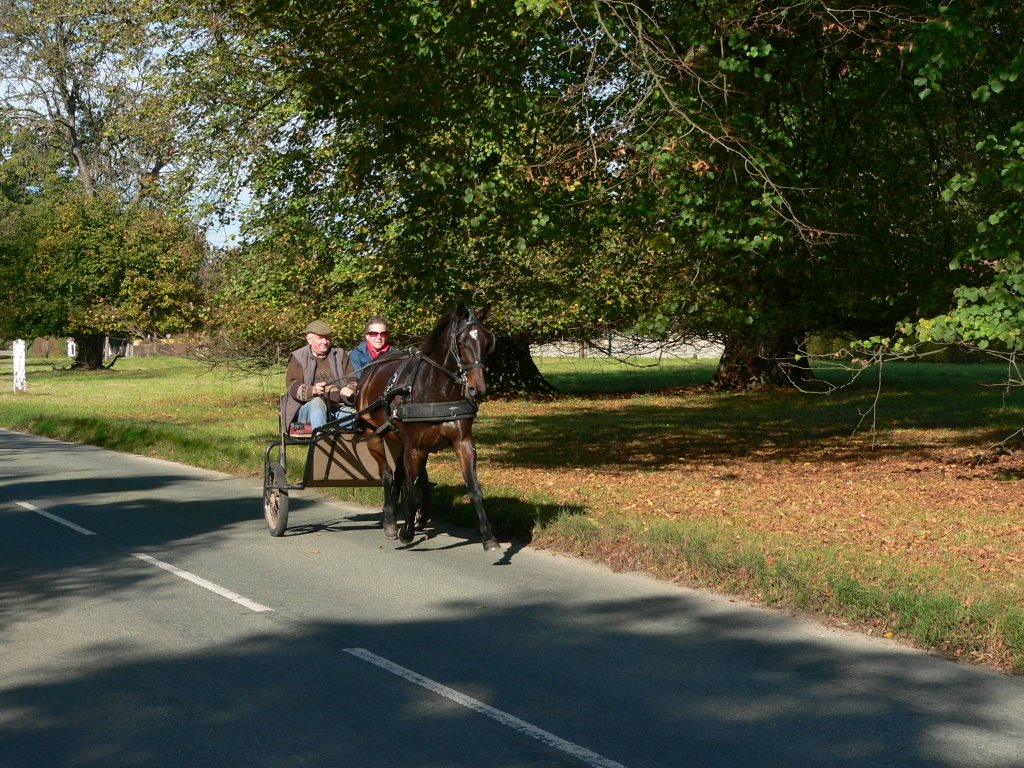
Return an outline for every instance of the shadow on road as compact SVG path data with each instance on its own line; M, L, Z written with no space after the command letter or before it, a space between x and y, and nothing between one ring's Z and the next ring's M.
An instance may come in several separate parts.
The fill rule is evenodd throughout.
M212 627L205 616L181 616L177 605L144 619L160 628L159 641L140 639L138 618L129 609L103 642L76 642L74 635L29 654L0 656L8 671L0 679L0 753L7 768L214 766L448 766L572 766L582 762L345 653L348 648L364 648L631 768L818 766L841 768L873 766L1007 768L1024 765L1021 681L864 641L839 653L835 643L792 631L793 620L783 613L739 608L662 585L612 596L599 591L569 604L559 582L486 604L472 597L478 575L452 570L448 575L468 596L398 620L398 614L378 623L309 619L281 607L259 615L229 603ZM25 625L73 632L72 605L118 606L166 583L162 570L123 567L124 553L174 544L176 550L210 545L212 537L235 537L240 520L259 526L259 486L212 501L194 498L194 482L155 463L131 477L47 479L45 475L0 476L0 516L12 542L34 522L31 512L11 506L14 499L28 499L89 529L107 527L116 503L119 528L100 537L61 537L27 554L0 546L0 648ZM353 516L302 525L293 534L339 534L376 526L358 511ZM428 536L407 547L411 552L439 554L478 541L443 542ZM348 584L325 586L328 597L343 599ZM522 548L512 547L494 565L508 565ZM432 601L430 583L416 584L424 602ZM276 563L252 560L251 570L278 568Z

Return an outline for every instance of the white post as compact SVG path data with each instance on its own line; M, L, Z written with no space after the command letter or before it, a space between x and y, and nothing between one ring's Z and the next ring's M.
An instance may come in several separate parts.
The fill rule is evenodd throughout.
M67 356L70 358L77 358L77 344L74 338L70 337L67 340Z
M26 375L26 350L25 341L21 339L16 339L13 344L14 366L14 378L13 385L15 391L25 391L27 388Z

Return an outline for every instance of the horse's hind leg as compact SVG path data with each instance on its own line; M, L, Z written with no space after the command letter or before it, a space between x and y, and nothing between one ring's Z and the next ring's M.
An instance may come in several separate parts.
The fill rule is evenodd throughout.
M395 489L401 485L396 482L395 473L389 468L382 473L381 480L384 493L384 503L382 511L382 525L386 539L393 540L398 539L398 533L396 519Z
M415 537L415 524L417 513L421 500L418 483L414 481L405 483L403 487L403 521L398 530L398 539L404 543L411 543Z
M405 543L411 543L415 536L417 515L424 502L424 498L421 478L425 475L424 471L427 455L424 451L407 448L403 458L402 508L403 522L398 532L399 540Z
M393 471L387 459L383 443L375 444L372 440L367 443L371 453L378 462L384 497L384 502L382 512L382 525L386 539L393 540L398 538L396 519L397 499L397 489L401 487L402 463L397 461L397 468Z
M415 510L414 521L415 529L420 532L424 529L426 522L430 520L430 514L432 502L432 487L427 474L425 466L420 475L419 481L420 495L420 501Z

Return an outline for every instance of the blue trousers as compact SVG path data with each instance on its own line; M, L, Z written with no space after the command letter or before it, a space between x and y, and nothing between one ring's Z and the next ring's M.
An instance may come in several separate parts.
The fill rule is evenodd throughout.
M295 420L300 423L309 423L314 430L321 427L329 421L342 418L347 414L354 417L355 409L342 405L337 406L333 411L329 411L327 402L322 397L315 397L300 406Z

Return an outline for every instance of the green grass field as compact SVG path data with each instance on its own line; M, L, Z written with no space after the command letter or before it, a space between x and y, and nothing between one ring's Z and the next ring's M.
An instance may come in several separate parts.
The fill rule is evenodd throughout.
M669 580L740 594L755 601L818 613L823 618L1013 672L1024 672L1024 518L1018 483L1024 472L1016 440L991 451L1024 424L1021 397L996 386L1006 374L998 366L904 363L884 368L880 400L877 370L828 395L781 391L757 394L720 394L699 388L714 372L714 363L676 360L631 366L599 359L540 359L537 366L564 396L533 400L485 401L475 424L487 510L498 535L606 562L616 568L643 570ZM29 360L27 392L13 393L9 358L0 369L0 425L16 430L176 461L242 476L261 477L263 449L274 439L283 374L243 375L174 357L123 358L110 370L87 372L56 371L47 360ZM471 537L474 517L452 452L442 452L430 460L438 506ZM338 489L336 496L376 506L382 498L380 489ZM847 371L821 371L835 386L850 381ZM259 508L253 508L254 525L262 525Z

